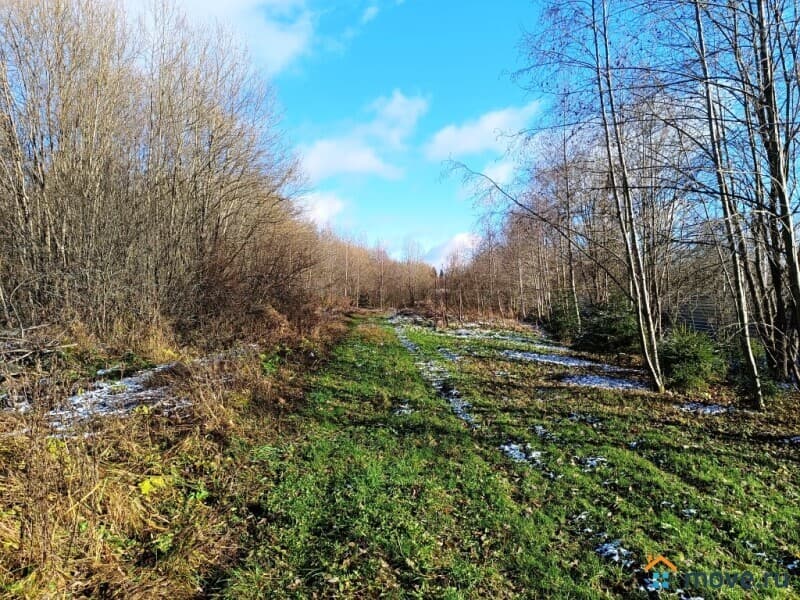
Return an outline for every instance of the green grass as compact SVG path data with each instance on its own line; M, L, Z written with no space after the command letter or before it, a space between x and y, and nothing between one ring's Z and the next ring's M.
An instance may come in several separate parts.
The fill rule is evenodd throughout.
M261 479L257 494L243 502L251 523L240 565L224 579L228 598L311 597L475 598L480 597L574 598L648 597L639 588L635 573L650 555L665 554L682 570L779 571L770 560L800 555L800 493L797 449L775 443L780 436L797 431L798 420L787 404L766 415L739 412L716 417L696 417L677 409L678 399L564 387L555 382L565 367L506 361L498 352L525 344L500 340L463 340L412 327L407 334L419 348L418 356L405 351L386 322L359 318L324 370L312 376L304 407L292 416L290 431L281 442L249 448L242 470ZM420 376L417 360L434 361L448 367L453 384L463 393L481 427L471 430ZM601 557L594 550L604 540L620 539L636 564L624 567ZM511 440L542 452L541 465L514 463L498 447ZM755 594L740 589L701 592L705 597L748 598ZM758 597L795 598L797 589L760 591ZM444 347L464 356L456 363L447 363L437 350ZM600 456L608 461L590 470L585 460ZM395 414L396 407L408 405L412 414Z

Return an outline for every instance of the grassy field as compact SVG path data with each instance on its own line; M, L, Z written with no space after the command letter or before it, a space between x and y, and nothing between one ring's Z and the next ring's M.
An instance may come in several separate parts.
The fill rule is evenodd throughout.
M330 366L314 378L306 409L294 416L297 436L287 442L254 449L252 459L267 478L262 493L250 506L261 518L248 545L252 550L229 579L227 598L364 596L468 598L479 597L582 598L647 597L644 568L648 555L665 555L683 571L753 572L757 585L763 572L786 572L800 552L799 449L778 441L799 427L791 406L776 406L772 416L738 412L704 416L679 409L682 399L561 386L554 377L575 369L509 360L501 351L531 346L522 339L463 339L413 327L404 329L407 349L385 321L361 320L335 352ZM477 426L457 417L446 400L422 378L418 362L447 369L443 392L457 388ZM796 597L797 587L748 590L740 587L689 591L698 597ZM671 591L661 597L679 597L673 578Z
M664 555L680 569L661 598L789 598L798 596L797 558L800 553L800 445L784 442L800 430L795 398L780 399L763 415L739 409L709 416L680 409L689 398L566 386L561 376L591 373L619 377L632 375L597 365L567 365L520 360L526 351L557 356L566 349L544 348L531 332L480 332L458 335L362 315L351 318L332 350L245 353L216 364L200 363L170 376L174 392L194 399L192 414L161 416L146 411L98 425L92 435L58 440L33 433L5 437L0 460L0 597L263 598L389 597L394 598L654 598L652 575L643 571L649 555ZM682 574L689 572L753 573L756 586L767 572L791 577L787 588L783 577L764 589L694 587L680 592Z

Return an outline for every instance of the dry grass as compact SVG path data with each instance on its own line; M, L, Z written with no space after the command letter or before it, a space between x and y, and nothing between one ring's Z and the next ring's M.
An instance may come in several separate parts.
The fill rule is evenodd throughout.
M54 362L55 372L32 367L7 379L3 386L39 408L27 414L0 412L0 598L111 597L115 598L200 597L239 555L238 543L249 521L237 508L254 483L240 472L236 448L280 434L280 414L291 410L292 401L302 397L301 369L288 364L267 378L262 372L258 350L247 348L200 361L187 361L152 379L151 386L168 386L171 396L188 399L192 406L167 413L157 408L139 407L129 417L96 419L64 437L54 437L45 420L45 411L77 388L64 360ZM152 332L137 339L148 341L147 361L177 356L172 338ZM76 351L70 362L109 353L99 349L94 339L76 329L72 333ZM321 351L331 343L329 337L343 334L342 325L320 323L313 338L303 343ZM289 341L289 333L278 328L278 339ZM33 384L49 374L46 385Z
M366 343L378 346L392 342L394 338L393 334L385 328L374 324L362 324L359 328L357 333L361 340Z
M222 442L234 422L225 406L225 395L194 376L181 387L190 392L195 408L185 417L157 415L143 411L126 419L106 420L68 439L53 438L38 414L22 420L6 419L2 424L7 435L9 425L25 425L27 432L7 437L0 458L0 579L8 597L79 596L153 597L167 595L180 598L197 595L198 575L224 562L231 553L231 534L224 517L197 492L217 477L222 484L227 467L222 456Z

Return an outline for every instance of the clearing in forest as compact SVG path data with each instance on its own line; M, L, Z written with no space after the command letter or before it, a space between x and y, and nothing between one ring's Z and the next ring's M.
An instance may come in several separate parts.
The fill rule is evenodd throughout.
M703 411L704 405L642 391L643 376L634 369L605 364L596 357L576 356L530 332L506 332L478 328L438 331L405 321L358 317L326 368L313 378L305 409L294 416L297 435L258 454L265 481L262 495L252 503L261 518L248 543L251 550L228 579L227 596L234 598L338 596L596 598L796 597L800 570L800 479L797 468L800 447L792 442L800 421L787 403L762 414L743 410Z

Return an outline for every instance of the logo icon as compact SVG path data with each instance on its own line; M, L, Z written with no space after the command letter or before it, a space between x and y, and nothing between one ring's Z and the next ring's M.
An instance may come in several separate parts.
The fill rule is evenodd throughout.
M669 559L661 555L654 557L648 555L648 562L644 569L645 573L650 573L651 579L651 588L654 590L670 590L670 579L672 574L677 573L678 569Z

